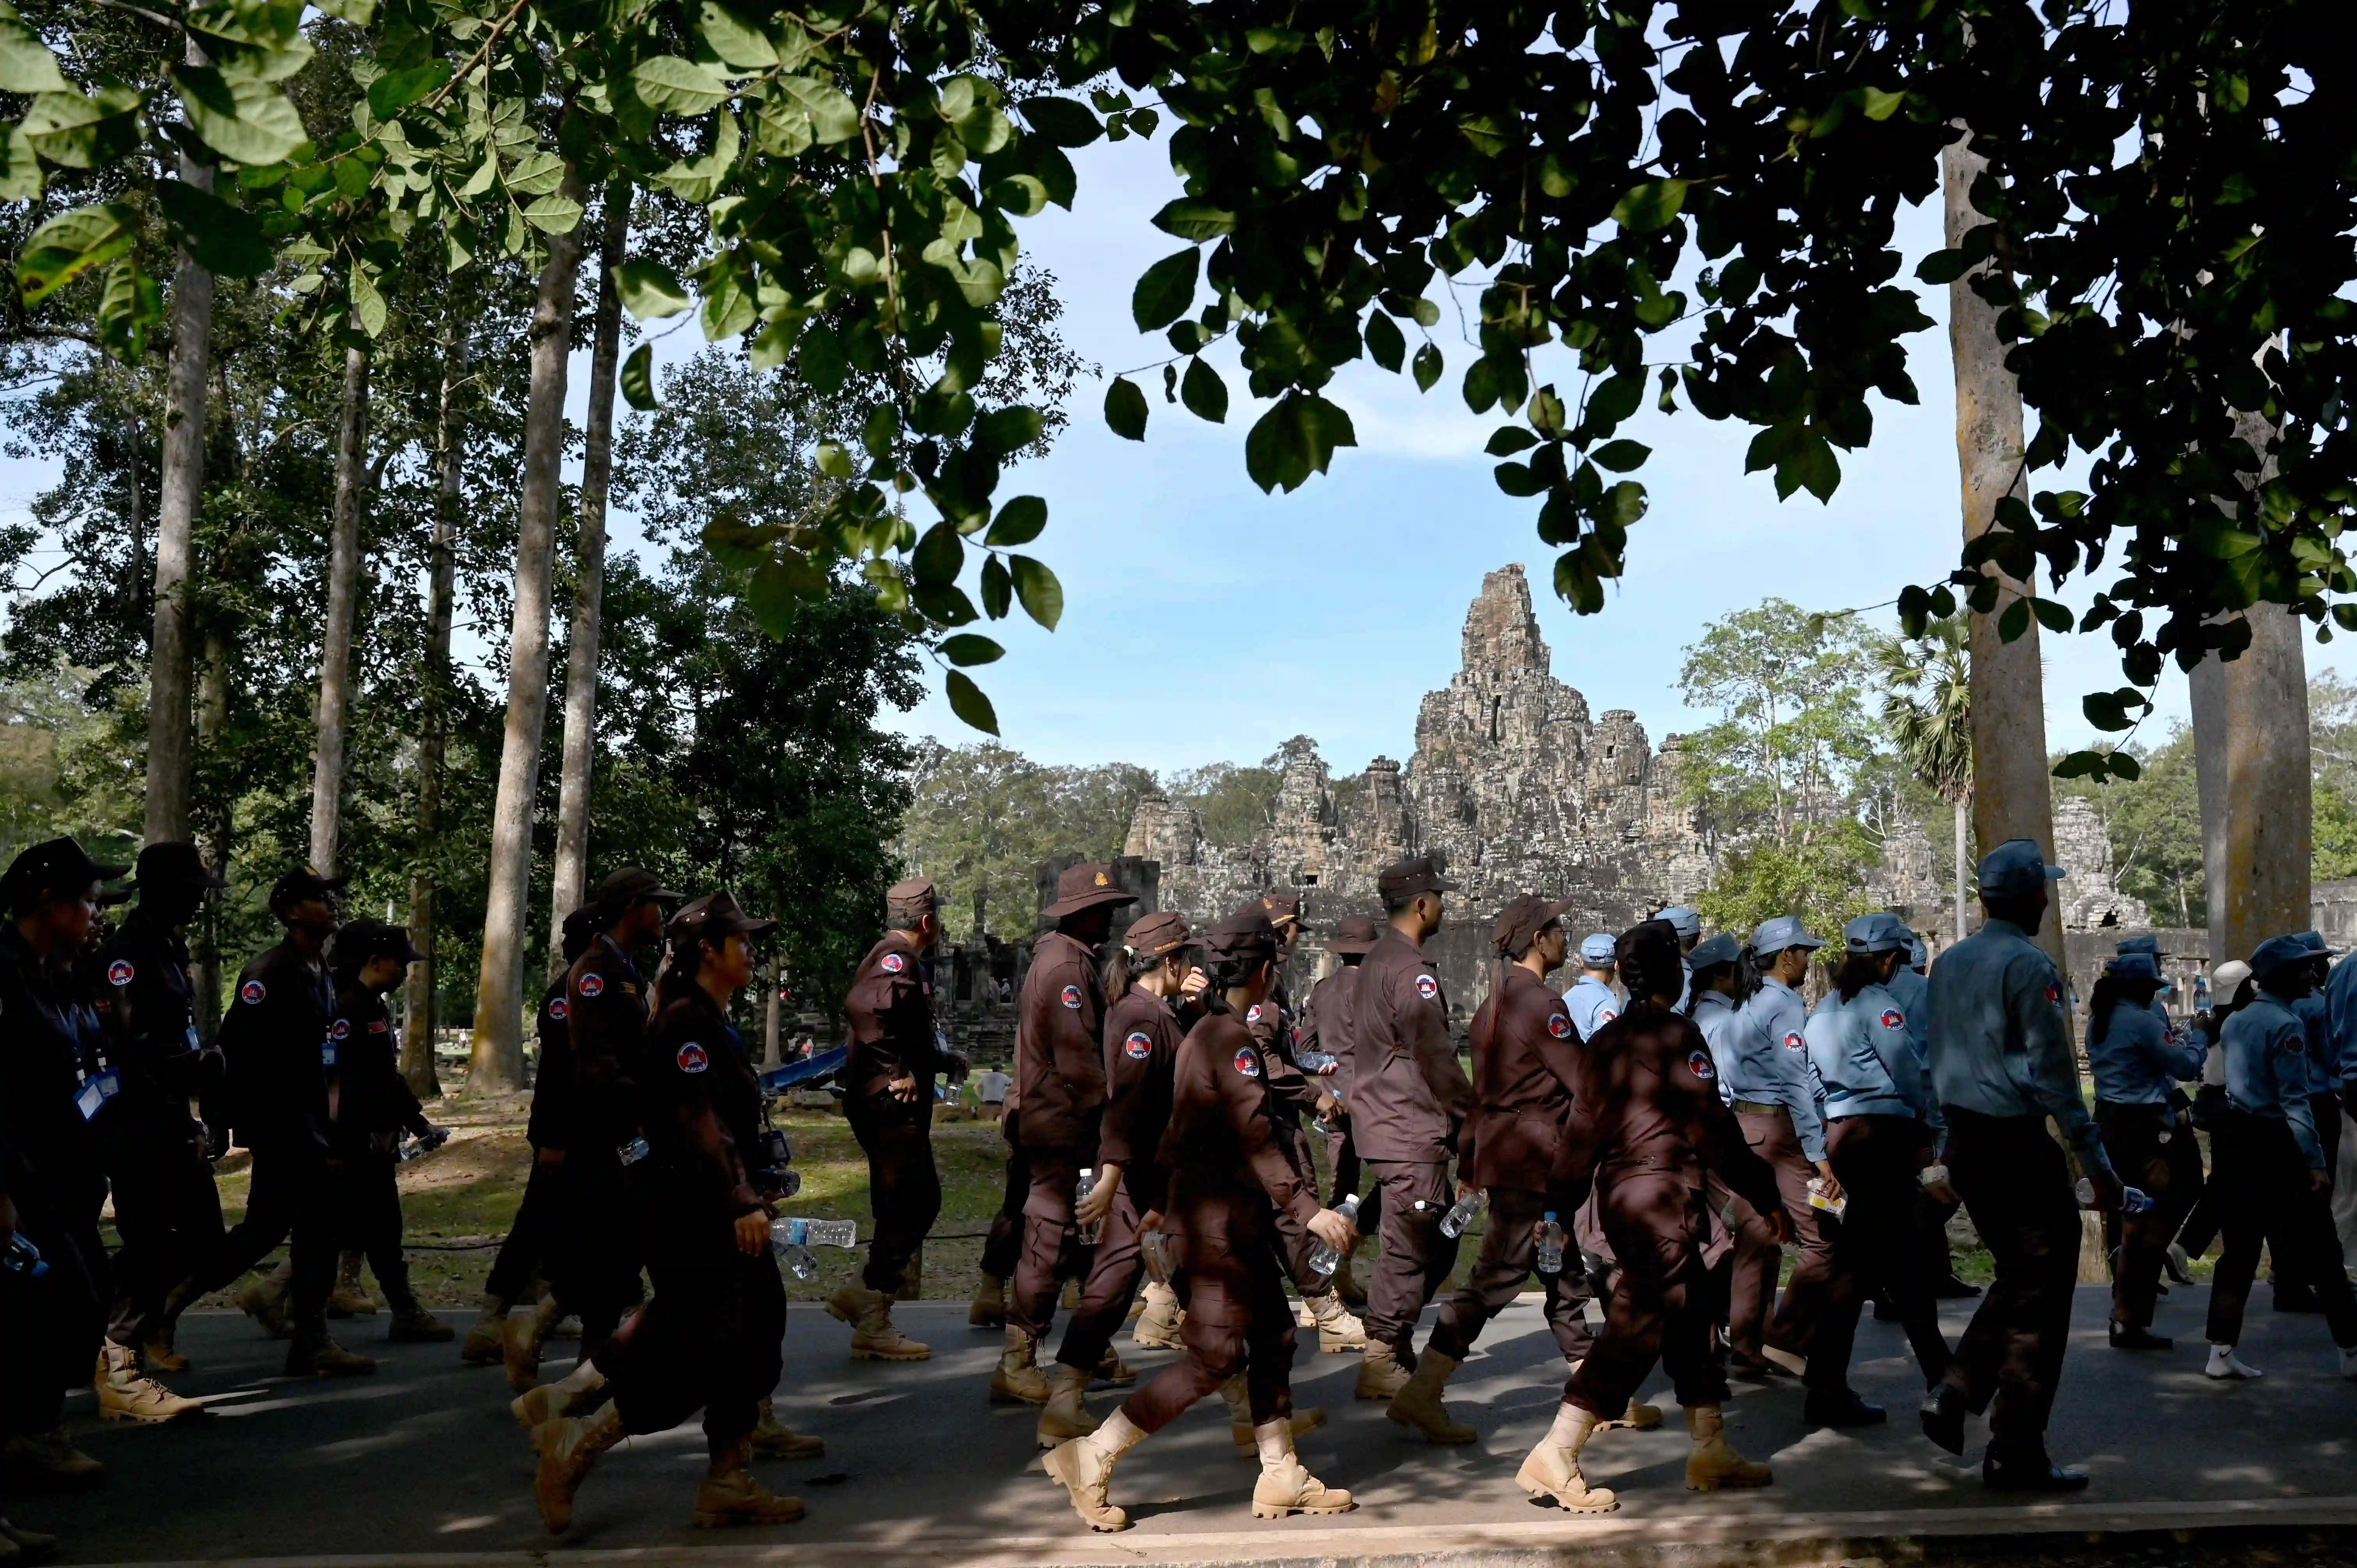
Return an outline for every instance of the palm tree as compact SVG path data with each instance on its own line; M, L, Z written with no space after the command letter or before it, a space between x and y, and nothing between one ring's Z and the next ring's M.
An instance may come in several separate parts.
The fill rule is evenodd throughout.
M1953 816L1955 934L1960 940L1965 929L1967 818L1974 774L1967 630L1962 617L1933 622L1921 639L1884 639L1875 647L1875 663L1885 691L1882 714L1902 760L1921 781L1951 805Z

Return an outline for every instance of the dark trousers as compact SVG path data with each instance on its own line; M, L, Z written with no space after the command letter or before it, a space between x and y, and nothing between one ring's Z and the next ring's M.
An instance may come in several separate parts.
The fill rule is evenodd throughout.
M1950 1367L1951 1352L1941 1332L1936 1306L1921 1258L1920 1158L1929 1134L1921 1122L1898 1116L1867 1115L1837 1119L1827 1125L1828 1155L1847 1198L1845 1217L1824 1228L1834 1243L1834 1270L1807 1364L1806 1383L1812 1390L1844 1390L1861 1306L1879 1288L1896 1307L1927 1387L1939 1383Z
M1917 1258L1924 1277L1924 1288L1935 1299L1956 1278L1947 1225L1961 1207L1960 1201L1937 1199L1919 1188L1916 1213L1918 1230Z
M2043 1455L2045 1434L2066 1348L2082 1229L2063 1151L2047 1133L2041 1117L1997 1118L1950 1106L1947 1165L1973 1224L1993 1254L1996 1273L1955 1352L1943 1383L1961 1392L1973 1411L1990 1410L1991 1455L2001 1462L2033 1462Z
M1452 1203L1445 1163L1366 1161L1384 1196L1379 1220L1380 1252L1368 1290L1363 1321L1368 1340L1393 1346L1402 1365L1413 1366L1413 1333L1423 1310L1453 1270L1459 1241L1441 1235L1439 1223Z
M1489 1215L1480 1253L1466 1283L1445 1302L1425 1348L1462 1362L1485 1326L1515 1299L1534 1269L1537 1234L1545 1212L1554 1211L1566 1236L1564 1266L1557 1273L1538 1274L1544 1295L1544 1317L1566 1361L1585 1359L1596 1338L1584 1312L1593 1294L1577 1244L1570 1239L1570 1217L1585 1196L1564 1200L1541 1193L1504 1187L1488 1188Z
M338 1250L331 1176L326 1157L303 1147L254 1150L245 1218L227 1232L210 1267L199 1276L207 1290L221 1289L257 1264L284 1241L288 1245L293 1274L290 1314L298 1334L325 1336L325 1303L334 1283Z
M1116 1333L1126 1322L1129 1306L1145 1270L1138 1214L1125 1183L1099 1232L1078 1308L1070 1318L1056 1359L1059 1364L1092 1370L1103 1362Z
M392 1157L369 1153L346 1157L330 1176L337 1250L363 1252L393 1313L402 1314L418 1311L418 1303L408 1283L408 1271L403 1249L404 1219Z
M980 1262L981 1273L992 1278L1006 1282L1016 1273L1021 1254L1023 1239L1023 1215L1030 1187L1030 1167L1028 1154L1016 1140L1016 1119L1009 1117L1004 1122L1008 1146L1002 1205L988 1229Z
M215 1177L199 1152L186 1143L146 1149L114 1163L111 1178L116 1226L123 1241L113 1264L113 1294L108 1335L116 1344L135 1348L166 1327L162 1304L170 1288L202 1270L221 1246L225 1232Z
M873 1231L863 1282L867 1288L891 1296L903 1289L909 1262L940 1215L942 1193L931 1137L932 1099L926 1095L914 1104L903 1104L888 1094L877 1096L854 1096L845 1100L846 1119L869 1164Z
M533 1277L542 1271L561 1197L558 1189L565 1180L565 1165L543 1165L535 1156L521 1202L486 1281L486 1293L508 1304L522 1301L533 1294Z
M48 1433L60 1427L66 1393L91 1384L107 1325L107 1259L95 1223L60 1218L29 1195L18 1192L19 1229L41 1252L48 1271L38 1280L0 1270L0 1430L12 1436Z
M580 1316L584 1354L593 1354L616 1329L622 1315L642 1299L639 1240L649 1222L638 1211L628 1174L616 1156L601 1149L568 1151L565 1159L543 1179L544 1202L539 1221L548 1286L560 1309Z
M1657 1359L1672 1377L1677 1402L1684 1407L1723 1405L1728 1394L1723 1361L1712 1352L1711 1335L1727 1303L1721 1275L1704 1266L1699 1194L1675 1173L1638 1172L1619 1176L1598 1197L1602 1231L1620 1265L1606 1308L1603 1330L1566 1384L1564 1401L1611 1420L1622 1415Z
M2142 1215L2117 1214L2106 1230L2115 1230L2118 1254L2115 1267L2112 1321L2130 1326L2148 1328L2153 1319L2160 1274L2171 1240L2204 1187L2200 1153L2190 1126L2181 1125L2173 1108L2165 1104L2125 1104L2098 1101L2094 1113L2108 1158L2122 1182L2145 1191L2153 1200L2153 1208Z
M1788 1112L1738 1112L1747 1143L1775 1171L1781 1200L1799 1250L1780 1305L1775 1298L1782 1255L1765 1222L1746 1225L1738 1231L1729 1290L1729 1345L1738 1357L1756 1362L1765 1343L1803 1357L1811 1354L1815 1325L1823 1311L1834 1267L1832 1242L1818 1211L1808 1205L1807 1182L1818 1174L1803 1155Z
M1252 1420L1255 1426L1291 1415L1290 1371L1296 1343L1294 1318L1285 1293L1285 1273L1272 1240L1234 1235L1192 1240L1181 1230L1174 1237L1179 1268L1176 1288L1186 1312L1179 1332L1187 1351L1184 1359L1145 1381L1121 1406L1123 1414L1142 1431L1151 1434L1242 1371L1245 1377Z
M1082 1150L1029 1150L1029 1187L1023 1205L1021 1244L1006 1315L1008 1325L1021 1327L1036 1340L1045 1336L1052 1321L1070 1236L1073 1230L1072 1212L1080 1166L1092 1157Z
M1335 1289L1331 1273L1320 1274L1309 1267L1308 1259L1318 1243L1304 1224L1286 1209L1275 1208L1272 1216L1277 1236L1278 1256L1297 1292L1308 1298L1329 1294ZM1318 1193L1317 1171L1307 1133L1296 1118L1290 1124L1280 1122L1278 1131L1293 1149L1294 1162L1313 1198Z
M2231 1111L2213 1122L2211 1194L2224 1238L2224 1250L2213 1274L2206 1335L2212 1343L2233 1346L2239 1341L2246 1303L2263 1243L2273 1257L2278 1285L2290 1279L2313 1285L2336 1346L2357 1347L2357 1298L2345 1275L2343 1254L2328 1209L2318 1198L2311 1171L2287 1124Z
M771 1393L780 1379L787 1301L774 1255L767 1246L750 1257L737 1251L725 1221L657 1218L642 1236L654 1290L653 1299L626 1318L592 1359L608 1380L626 1430L634 1434L668 1431L701 1408L708 1444L716 1453L749 1435L758 1422L759 1401ZM685 1201L650 1204L650 1216L678 1215L688 1208Z

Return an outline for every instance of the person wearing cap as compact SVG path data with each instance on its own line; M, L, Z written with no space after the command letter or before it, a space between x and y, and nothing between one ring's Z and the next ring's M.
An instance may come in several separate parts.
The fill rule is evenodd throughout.
M1616 940L1608 933L1597 932L1584 936L1579 946L1581 974L1565 995L1569 1015L1580 1039L1587 1040L1619 1015L1623 1002L1613 987Z
M89 967L96 981L91 988L124 1089L99 1129L122 1246L114 1262L115 1294L108 1338L138 1355L152 1371L175 1372L189 1365L174 1347L178 1312L166 1312L170 1289L200 1267L220 1246L226 1230L202 1125L190 1115L190 1101L215 1093L225 1069L220 1051L203 1047L199 1037L185 930L209 895L225 885L208 871L193 843L166 841L143 847L134 870L137 901L115 932L95 949Z
M1722 1230L1728 1208L1776 1213L1776 1181L1717 1094L1713 1058L1697 1026L1673 1007L1684 974L1674 929L1657 918L1634 927L1618 940L1617 967L1630 991L1628 1010L1586 1043L1556 1171L1561 1180L1593 1182L1595 1208L1620 1269L1600 1336L1571 1373L1551 1429L1523 1460L1515 1482L1533 1497L1577 1512L1606 1511L1618 1506L1612 1492L1587 1486L1579 1455L1591 1434L1622 1414L1657 1360L1670 1373L1692 1440L1684 1472L1686 1487L1696 1490L1765 1486L1772 1479L1769 1466L1746 1461L1724 1438L1725 1369L1710 1347L1717 1315L1710 1273L1728 1247Z
M1771 1093L1780 1092L1785 1066L1778 1046L1768 1037L1760 1015L1742 1004L1744 950L1734 934L1721 933L1698 945L1687 958L1693 990L1688 1013L1707 1043L1722 1102L1732 1102L1732 1084L1766 1085ZM1730 1367L1740 1376L1761 1377L1781 1369L1764 1358L1762 1341L1782 1260L1781 1233L1770 1212L1750 1212L1733 1227L1734 1248L1728 1277L1728 1352ZM1781 1103L1761 1098L1747 1103Z
M1439 1223L1453 1203L1448 1169L1473 1093L1449 1036L1447 997L1424 945L1443 925L1446 893L1457 890L1439 857L1426 855L1394 862L1378 875L1388 927L1363 962L1355 997L1352 1080L1354 1135L1383 1191L1379 1251L1363 1320L1366 1344L1355 1390L1359 1398L1389 1400L1405 1386L1415 1365L1412 1337L1421 1313L1453 1269L1458 1242L1441 1234ZM1460 1178L1454 1196L1470 1195L1472 1186Z
M1678 934L1682 953L1687 956L1682 959L1685 981L1676 1005L1676 1011L1688 1012L1693 1000L1691 955L1702 940L1701 916L1698 910L1684 906L1672 906L1660 911L1652 918L1667 921Z
M1807 1008L1799 992L1813 953L1824 947L1797 917L1786 914L1760 923L1750 943L1760 987L1743 1005L1770 1049L1731 1057L1726 1092L1750 1146L1775 1172L1783 1212L1799 1251L1780 1303L1774 1288L1782 1251L1762 1249L1756 1230L1738 1255L1730 1288L1730 1340L1738 1348L1734 1366L1740 1376L1767 1376L1777 1370L1802 1373L1834 1271L1833 1240L1824 1215L1810 1204L1810 1183L1816 1180L1828 1202L1841 1202L1844 1189L1826 1152L1818 1091L1806 1047Z
M2219 1121L2230 1109L2222 1032L2226 1022L2255 997L2249 964L2242 960L2226 960L2213 966L2208 976L2208 1005L2197 1011L2188 1023L2188 1036L2203 1049L2202 1067L2191 1110L2194 1126L2213 1135ZM2220 1233L2215 1180L2208 1180L2182 1220L2169 1253L2168 1270L2173 1282L2190 1284L2190 1260L2205 1255Z
M991 1402L1046 1403L1052 1391L1038 1365L1038 1348L1052 1321L1081 1167L1094 1165L1106 1087L1103 1041L1103 993L1095 953L1109 933L1114 908L1136 900L1114 881L1111 866L1083 862L1060 874L1056 898L1040 911L1058 927L1039 938L1022 990L1016 1042L1017 1131L1030 1173L1013 1292L1006 1306L1004 1346L988 1387Z
M1049 1448L1096 1428L1084 1404L1085 1390L1113 1357L1113 1342L1146 1270L1141 1226L1165 1189L1167 1173L1157 1164L1170 1112L1174 1063L1187 1026L1202 1015L1207 979L1191 961L1196 939L1182 915L1165 910L1142 917L1126 929L1106 965L1103 1048L1107 1090L1097 1149L1097 1180L1089 1197L1075 1206L1076 1223L1101 1227L1077 1307L1067 1326L1036 1432L1039 1447ZM1168 1281L1147 1284L1148 1303L1136 1330L1139 1341L1179 1348L1178 1295Z
M1940 1383L1952 1359L1916 1250L1921 1237L1916 1196L1927 1187L1945 1189L1944 1171L1934 1163L1940 1115L1902 1008L1887 983L1905 961L1913 939L1895 915L1876 912L1848 921L1832 990L1805 1025L1806 1048L1824 1092L1828 1156L1842 1182L1847 1208L1832 1230L1833 1267L1806 1361L1804 1420L1813 1426L1846 1427L1881 1423L1886 1412L1860 1398L1848 1384L1847 1369L1863 1299L1879 1289L1902 1324L1928 1389Z
M1955 1274L1947 1226L1961 1204L1950 1187L1941 1187L1942 1197L1926 1188L1918 1193L1919 1245L1916 1254L1924 1271L1929 1290L1935 1300L1967 1299L1979 1296L1981 1289ZM1920 935L1909 930L1910 950L1907 961L1895 970L1887 984L1905 1019L1908 1035L1929 1081L1928 948ZM1897 1309L1877 1303L1878 1318L1892 1316Z
M2050 1117L2070 1143L2103 1210L2117 1208L2123 1193L2080 1090L2061 974L2034 938L2048 914L2050 883L2063 875L2030 840L2001 843L1978 863L1978 891L1986 917L1982 928L1944 951L1930 980L1930 1058L1934 1086L1948 1128L1946 1160L1952 1184L1994 1257L1996 1276L1961 1340L1947 1376L1921 1407L1925 1434L1953 1455L1963 1452L1965 1414L1990 1411L1990 1440L1983 1467L1984 1483L1996 1489L2050 1492L2082 1488L2088 1477L2051 1463L2044 1438L2065 1353L2082 1231L2069 1166L2045 1126Z
M770 1240L771 1200L755 1183L763 1157L765 1117L757 1066L729 1018L729 1007L756 975L755 941L775 929L775 920L750 918L725 890L687 902L667 923L668 956L636 1084L650 1155L632 1167L643 1187L643 1247L655 1294L565 1380L536 1387L513 1402L513 1413L531 1428L540 1462L534 1493L544 1524L554 1533L569 1527L578 1489L598 1455L629 1435L668 1431L702 1409L709 1465L694 1501L698 1526L760 1525L798 1520L804 1511L799 1498L772 1496L748 1471L761 1404L779 1380L788 1303ZM587 1418L565 1413L602 1387L612 1401Z
M2337 953L2315 929L2298 933L2311 956L2314 989L2293 1004L2294 1014L2301 1019L2307 1040L2307 1069L2311 1114L2324 1155L2329 1182L2327 1190L2313 1200L2325 1210L2329 1222L2334 1191L2340 1187L2342 1106L2342 1079L2338 1044L2332 1031L2327 993L2332 959ZM2277 1279L2275 1304L2277 1311L2317 1311L2321 1305L2314 1288L2303 1281Z
M1189 1293L1182 1334L1187 1357L1145 1382L1094 1430L1062 1443L1047 1454L1042 1466L1067 1492L1078 1515L1095 1531L1125 1530L1128 1516L1107 1498L1113 1470L1124 1454L1240 1375L1261 1468L1251 1508L1256 1519L1343 1512L1354 1506L1349 1493L1323 1486L1298 1462L1290 1381L1296 1327L1286 1300L1274 1209L1286 1207L1320 1242L1346 1253L1358 1239L1346 1219L1318 1204L1279 1128L1268 1086L1265 1055L1240 1016L1266 997L1274 978L1277 937L1264 916L1249 910L1214 925L1201 938L1211 972L1211 1011L1189 1029L1174 1061L1171 1108L1157 1163L1165 1181L1161 1192L1135 1195L1161 1216Z
M1337 1104L1329 1124L1340 1128L1340 1139L1331 1145L1333 1199L1336 1206L1359 1192L1362 1171L1350 1106L1352 1085L1354 1025L1352 1005L1363 960L1380 940L1381 927L1372 917L1357 915L1342 918L1325 948L1338 961L1338 968L1317 983L1306 1000L1297 1042L1303 1052L1318 1052L1334 1057L1337 1065L1326 1083ZM1332 1276L1335 1295L1348 1306L1364 1307L1366 1296L1354 1277L1351 1257L1342 1258ZM1361 1199L1356 1221L1363 1234L1376 1230L1380 1219L1381 1187L1371 1184Z
M399 1070L398 1033L384 998L424 956L411 944L405 929L362 918L339 928L328 950L337 996L326 1036L330 1112L328 1175L340 1245L363 1251L392 1311L387 1337L392 1342L445 1342L455 1333L425 1308L411 1288L403 1247L404 1220L395 1174L396 1152L404 1133L434 1145L447 1137L426 1119L418 1100Z
M2341 1376L2357 1379L2357 1297L2346 1277L2343 1253L2323 1199L2330 1190L2327 1158L2314 1122L2309 1090L2307 1030L2292 1005L2314 990L2318 953L2304 935L2270 937L2249 959L2255 994L2225 1023L2222 1034L2228 1106L2212 1122L2211 1193L2225 1244L2212 1278L2206 1333L2211 1348L2206 1375L2222 1380L2256 1378L2259 1372L2234 1355L2261 1246L2267 1248L2277 1274L2310 1285L2338 1350Z
M936 1075L961 1068L963 1060L942 1049L933 1014L930 953L942 933L935 885L917 877L894 884L886 893L886 931L860 961L844 1004L850 1033L849 1056L841 1077L845 1117L868 1163L874 1228L862 1279L841 1286L825 1304L830 1315L852 1326L850 1359L909 1362L930 1359L931 1348L904 1336L890 1321L892 1300L907 1285L909 1264L941 1211L942 1191L931 1138Z
M2170 1240L2203 1186L2201 1162L2190 1118L2179 1110L2179 1082L2198 1078L2205 1052L2204 1043L2164 1023L2151 1007L2163 982L2151 952L2124 948L2108 962L2091 996L2087 1053L2095 1087L2095 1119L2113 1168L2154 1200L2146 1212L2118 1215L2109 1344L2128 1350L2168 1350L2173 1341L2150 1332L2160 1275Z

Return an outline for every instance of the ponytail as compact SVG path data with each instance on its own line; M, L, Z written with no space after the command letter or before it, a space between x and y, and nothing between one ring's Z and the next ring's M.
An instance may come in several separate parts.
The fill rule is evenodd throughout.
M2115 1004L2120 998L2120 984L2115 977L2107 973L2096 980L2091 993L2089 1047L2099 1045L2107 1037L2110 1015Z

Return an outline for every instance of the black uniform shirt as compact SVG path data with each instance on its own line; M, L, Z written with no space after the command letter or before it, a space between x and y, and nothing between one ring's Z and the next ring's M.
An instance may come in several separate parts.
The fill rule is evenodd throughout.
M398 1036L383 995L356 984L344 988L337 997L326 1036L336 1060L328 1074L334 1094L334 1146L341 1157L368 1153L391 1155L403 1130L422 1135L431 1129L416 1097L399 1070Z
M327 1077L322 1055L335 999L328 976L287 940L265 951L241 972L234 999L219 1036L227 1059L235 1127L241 1143L256 1151L303 1149L324 1154L328 1142Z
M544 990L536 1019L537 1063L526 1138L535 1149L563 1151L575 1146L575 1122L578 1111L569 1018L568 973L559 973Z
M75 1103L86 1071L98 1071L105 1057L97 1014L81 994L68 962L38 957L13 923L0 923L0 1143L11 1150L16 1167L7 1181L20 1209L49 1204L59 1222L95 1221L105 1192L92 1127Z
M673 984L652 1026L641 1087L644 1125L657 1173L682 1221L701 1226L712 1219L730 1222L742 1214L769 1208L752 1184L750 1170L761 1158L762 1107L758 1078L740 1037L709 993L693 982Z
M178 1137L197 1135L187 1109L189 1099L215 1089L223 1069L219 1053L200 1050L187 944L174 928L135 908L115 933L96 950L90 966L92 999L105 1031L109 1060L122 1072L123 1090L115 1109L145 1134Z

